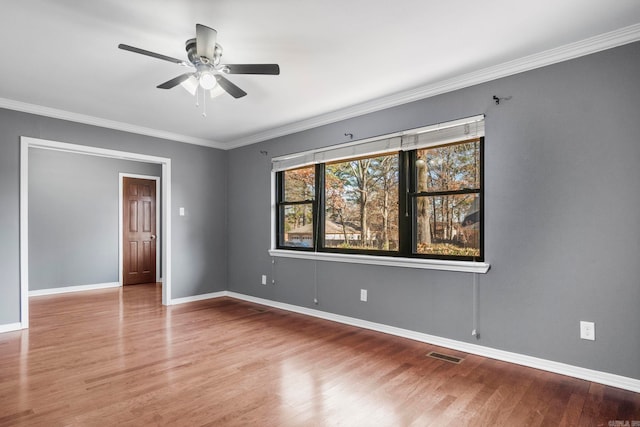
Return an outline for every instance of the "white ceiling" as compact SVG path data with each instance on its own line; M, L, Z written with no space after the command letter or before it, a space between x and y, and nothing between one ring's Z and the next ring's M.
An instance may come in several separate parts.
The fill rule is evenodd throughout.
M611 46L640 40L640 0L540 0L524 2L509 0L391 0L113 0L91 1L67 0L22 0L3 3L0 18L0 106L221 148L231 148L452 89ZM184 41L195 36L196 22L218 30L218 42L224 47L223 63L278 63L282 69L279 76L228 75L229 79L249 93L238 100L226 94L206 102L207 117L195 105L195 98L180 87L169 90L156 89L157 85L186 71L172 63L116 49L120 42L185 60Z

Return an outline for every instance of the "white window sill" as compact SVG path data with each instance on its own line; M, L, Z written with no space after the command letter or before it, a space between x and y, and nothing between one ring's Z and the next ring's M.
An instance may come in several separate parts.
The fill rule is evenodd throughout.
M463 272L476 273L486 273L490 268L490 264L482 262L444 260L390 257L386 256L362 255L335 253L298 251L294 250L270 249L269 254L275 257L280 257L340 262L377 265L410 268L439 270Z

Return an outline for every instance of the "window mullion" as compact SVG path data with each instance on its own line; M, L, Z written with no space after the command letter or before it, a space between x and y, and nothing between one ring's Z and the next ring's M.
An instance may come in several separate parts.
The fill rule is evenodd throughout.
M282 201L278 202L278 206L292 205L290 206L297 205L312 204L316 201L312 199L311 200L291 201Z
M275 219L276 224L275 237L275 243L276 247L280 248L282 243L281 234L284 227L282 214L281 211L281 204L283 197L284 192L283 189L284 172L281 171L276 173L276 196Z
M417 193L410 193L410 197L435 196L459 195L464 194L477 194L481 192L480 188L470 189L455 190L441 191L421 192Z
M399 196L398 204L399 208L398 218L399 236L399 254L403 256L409 256L412 251L412 213L411 215L412 205L411 198L409 195L412 185L412 173L411 168L412 160L411 160L413 152L405 151L399 153L399 168L400 174L398 194Z
M314 219L315 229L313 246L315 251L320 251L324 246L325 218L325 179L324 175L325 171L324 164L320 163L315 165L315 192Z

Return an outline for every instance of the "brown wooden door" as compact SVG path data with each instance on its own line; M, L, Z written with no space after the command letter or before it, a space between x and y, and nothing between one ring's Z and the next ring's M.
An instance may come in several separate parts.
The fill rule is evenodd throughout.
M123 177L123 285L129 285L156 282L156 182L151 180Z

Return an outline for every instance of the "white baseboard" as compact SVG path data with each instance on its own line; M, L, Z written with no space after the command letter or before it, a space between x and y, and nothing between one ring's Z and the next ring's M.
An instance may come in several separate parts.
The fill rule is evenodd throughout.
M57 294L72 292L78 292L82 291L102 289L119 287L121 286L119 282L109 282L111 283L106 283L83 285L72 286L37 290L33 290L29 291L29 297L35 296L39 296Z
M220 291L216 292L186 297L171 299L169 305L177 305L186 303L191 302L228 296L228 291Z
M0 333L2 333L14 331L23 329L22 324L19 322L15 323L5 324L0 324Z
M445 338L364 320L317 310L228 291L215 292L187 297L172 299L169 305L175 305L198 301L223 297L229 297L293 312L388 334L481 356L564 375L640 393L640 380L609 373L598 371L544 359ZM21 329L20 323L0 325L0 332L5 332ZM62 292L69 292L68 288L56 288ZM69 287L74 289L79 287Z
M332 321L414 340L494 359L564 375L640 393L640 380L609 373L593 370L530 356L510 352L431 335L341 315L255 297L233 292L227 291L226 296L242 300Z

